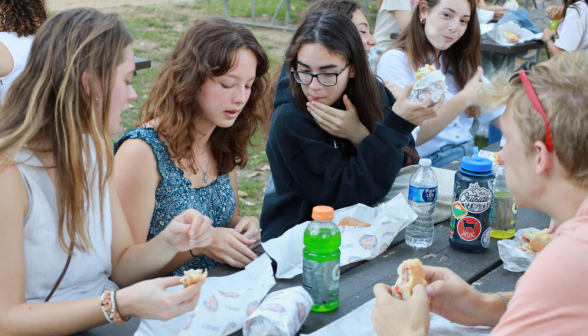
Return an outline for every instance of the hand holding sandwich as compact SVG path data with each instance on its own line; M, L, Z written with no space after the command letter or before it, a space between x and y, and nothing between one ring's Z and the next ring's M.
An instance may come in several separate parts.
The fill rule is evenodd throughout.
M478 291L449 269L437 267L424 266L425 278L428 283L426 290L431 299L430 307L432 312L441 316L453 322L465 325L472 326L484 325L485 326L494 326L498 324L501 316L505 313L506 309L503 299L498 294L485 294ZM512 296L508 293L504 293L508 300Z
M416 285L412 290L412 295L409 300L405 301L397 299L392 295L394 289L390 286L385 284L376 284L373 289L376 297L376 301L372 315L372 320L375 331L378 336L402 336L406 335L417 336L426 336L428 332L430 323L428 302L429 302L424 285Z
M408 97L411 92L415 82L413 82L406 85L400 96L397 99L392 109L397 115L414 125L420 125L427 120L436 117L438 112L443 104L444 100L444 94L436 104L429 106L431 102L431 96L427 91L426 97L422 102L414 101L410 101Z

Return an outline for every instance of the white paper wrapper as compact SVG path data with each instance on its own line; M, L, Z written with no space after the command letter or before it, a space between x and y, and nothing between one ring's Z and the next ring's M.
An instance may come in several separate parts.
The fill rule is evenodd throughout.
M320 329L309 335L302 335L305 336L376 336L376 332L374 331L371 316L376 298L366 303L345 316L321 329ZM428 336L457 336L461 335L474 336L481 336L490 335L492 328L488 327L470 327L453 323L446 319L438 315L430 313L430 327Z
M487 24L493 19L494 15L494 11L483 10L481 9L477 9L478 21L479 19L480 24Z
M334 223L338 224L342 218L350 216L370 224L372 227L340 227L342 242L340 248L341 252L340 265L344 266L352 262L371 259L377 256L387 248L399 231L415 220L417 216L401 194L375 208L360 204L334 211ZM304 243L303 238L304 231L310 222L305 222L292 228L279 237L262 243L263 249L278 263L276 278L291 278L302 273L302 264Z
M410 94L409 95L409 101L423 101L425 98L425 93L428 92L431 94L432 104L436 103L440 100L441 96L447 92L448 88L445 82L445 77L440 70L437 70L416 81Z
M505 31L510 31L519 34L520 38L518 43L522 43L527 41L534 40L540 40L542 33L534 34L530 31L524 28L522 28L517 24L511 22L501 25L496 25L493 30L488 33L491 38L498 43L505 46L511 46L517 44L517 43L508 43L503 33Z
M502 240L498 241L498 246L500 258L504 263L504 268L512 272L524 272L529 267L531 263L536 257L536 253L529 254L521 250L516 246L520 246L524 245L524 241L522 239L523 234L532 232L541 231L541 230L534 228L520 229L515 233L515 237L511 240Z
M267 296L256 310L250 315L245 324L243 331L243 336L254 336L265 335L286 336L295 335L306 320L309 314L313 304L312 298L302 286L298 286L284 290L272 293Z
M519 8L519 4L515 1L507 1L503 6L504 8L508 8L510 10L518 10Z
M200 299L194 311L165 322L154 320L142 320L135 336L187 335L210 336L216 336L227 335L242 328L247 318L257 307L275 283L270 258L265 254L247 266L245 270L225 277L209 277L201 290ZM169 291L182 290L183 284L169 289Z

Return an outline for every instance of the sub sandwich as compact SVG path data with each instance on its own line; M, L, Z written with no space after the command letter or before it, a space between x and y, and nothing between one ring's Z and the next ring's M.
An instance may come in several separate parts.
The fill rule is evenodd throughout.
M418 258L405 260L402 264L400 264L397 270L398 278L395 285L392 289L392 294L396 299L408 300L412 294L412 288L418 284L427 285L425 278L424 270L421 262Z
M422 78L431 73L435 71L436 71L435 67L431 65L427 64L424 67L418 68L415 74L415 81L422 79Z
M349 216L348 217L344 217L339 223L338 226L346 226L365 227L370 227L371 225L365 222L359 220Z
M200 281L205 281L207 277L207 271L206 269L203 273L201 269L196 270L192 269L191 269L187 271L184 271L184 276L180 278L180 283L184 284L184 288L185 288Z
M551 242L553 238L553 234L548 234L548 228L543 230L524 234L522 237L524 244L520 249L526 252L531 253L535 253L540 252Z
M504 31L503 33L508 43L518 43L520 38L520 37L517 33L510 31Z

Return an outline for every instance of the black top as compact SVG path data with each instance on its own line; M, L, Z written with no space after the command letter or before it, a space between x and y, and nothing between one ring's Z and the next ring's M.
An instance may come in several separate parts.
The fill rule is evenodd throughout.
M387 195L404 161L403 146L416 147L411 132L416 126L404 120L390 109L396 100L386 87L378 82L383 104L385 118L382 123L378 122L373 133L364 139L357 150L346 140L335 137L322 130L312 117L306 115L295 106L289 85L289 76L284 65L279 79L274 104L275 112L273 113L266 148L275 189L269 184L264 200L261 215L262 241L278 237L291 227L311 219L312 207L319 205L327 205L337 209L360 203L372 205ZM341 101L332 106L345 110Z

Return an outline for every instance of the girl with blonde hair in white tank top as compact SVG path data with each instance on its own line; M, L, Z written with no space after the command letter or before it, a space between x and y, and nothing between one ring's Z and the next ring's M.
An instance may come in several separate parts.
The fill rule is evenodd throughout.
M113 180L113 160L111 136L117 133L122 119L121 114L136 97L131 81L135 70L130 36L116 15L104 15L93 9L72 9L53 16L39 30L32 45L30 56L22 75L15 80L0 112L0 253L0 335L41 335L72 334L113 321L121 324L130 316L166 320L194 309L199 298L202 281L174 293L166 293L166 288L180 284L180 276L143 281L154 277L177 253L210 244L211 220L194 210L188 210L173 219L164 231L154 239L144 244L135 244L119 201Z

